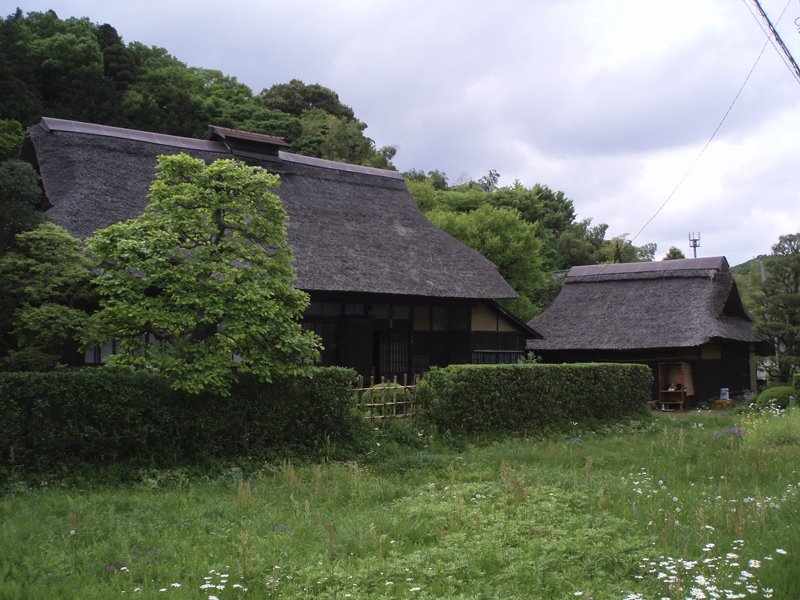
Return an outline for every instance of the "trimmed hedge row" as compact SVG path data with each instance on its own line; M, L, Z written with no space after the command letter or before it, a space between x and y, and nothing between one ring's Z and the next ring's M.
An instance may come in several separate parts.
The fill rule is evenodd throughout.
M434 425L440 429L463 433L502 432L522 432L574 421L610 421L648 414L653 374L647 366L626 364L516 364L512 365L457 365L433 369L418 386L418 399Z
M251 379L242 380L228 398L206 395L192 396L170 390L165 380L146 374L121 373L103 369L39 373L0 373L0 465L16 465L37 469L72 463L107 464L119 460L162 465L174 465L196 460L258 455L267 450L294 447L313 449L331 443L350 443L356 439L361 421L353 412L353 370L337 368L313 368L309 377L280 380L267 384Z

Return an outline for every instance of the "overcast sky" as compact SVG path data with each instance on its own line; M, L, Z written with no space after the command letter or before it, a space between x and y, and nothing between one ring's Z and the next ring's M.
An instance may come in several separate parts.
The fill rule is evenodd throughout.
M637 234L683 179L683 183L634 243L657 242L659 259L672 244L689 256L688 232L702 232L698 256L726 255L732 266L769 251L780 235L800 232L800 87L771 45L767 48L719 133L696 164L695 160L727 110L767 40L748 8L755 10L751 0L547 0L250 0L125 0L19 0L18 4L0 0L6 16L18 5L26 12L53 8L61 18L81 16L113 25L125 40L161 46L188 65L219 69L256 91L294 78L331 87L368 127L367 133L379 145L397 145L396 167L446 171L451 184L466 176L476 179L495 168L501 175L501 184L539 182L567 193L580 217L610 224L609 235ZM778 29L790 51L800 61L800 0L791 0ZM776 22L787 0L761 0L768 15Z

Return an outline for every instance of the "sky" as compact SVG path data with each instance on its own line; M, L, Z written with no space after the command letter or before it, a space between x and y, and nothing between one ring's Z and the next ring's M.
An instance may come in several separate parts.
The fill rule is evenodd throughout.
M667 3L636 0L228 0L49 0L0 0L6 16L18 6L27 12L53 9L62 18L75 16L113 25L125 40L163 47L187 65L218 69L258 91L294 78L331 87L368 127L366 133L378 144L398 147L394 163L400 169L443 170L451 183L482 177L492 168L501 174L500 185L543 183L572 199L579 218L609 225L608 236L628 235L636 245L655 241L660 259L674 245L690 257L689 234L700 232L698 256L726 256L732 266L769 251L780 235L800 233L800 86L771 44L760 27L752 0L671 0ZM760 0L773 23L786 10L776 28L796 60L800 60L800 0ZM713 140L705 148L752 69L752 73Z

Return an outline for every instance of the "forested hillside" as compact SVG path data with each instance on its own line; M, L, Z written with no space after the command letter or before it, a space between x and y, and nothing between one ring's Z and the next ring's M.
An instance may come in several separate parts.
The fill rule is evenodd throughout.
M374 142L363 134L367 125L356 118L352 108L342 103L335 92L318 84L307 85L298 80L274 85L255 94L248 86L217 70L187 66L163 48L145 45L135 41L126 44L111 24L94 24L87 18L61 20L54 11L24 13L19 9L0 24L0 130L2 158L12 157L23 130L44 115L178 135L203 138L207 136L209 123L284 137L296 153L391 169L392 147L376 148Z
M293 152L326 159L393 169L394 146L377 147L364 133L366 126L332 89L294 79L287 83L277 83L256 93L232 76L219 71L186 65L165 49L133 41L126 43L111 24L95 24L88 18L60 19L54 11L23 13L20 9L0 22L0 160L9 160L0 169L0 208L3 217L0 232L0 255L14 244L14 235L35 225L41 219L37 209L42 201L31 166L14 161L25 130L43 115L205 139L211 124L280 136L290 144ZM405 173L408 186L421 210L436 224L492 260L521 297L505 304L526 321L542 310L556 294L561 281L553 274L574 265L652 260L656 249L654 243L635 248L624 236L606 240L608 225L578 218L572 199L539 183L529 188L518 182L506 187L498 187L499 175L495 170L480 178L451 185L443 172L412 170Z

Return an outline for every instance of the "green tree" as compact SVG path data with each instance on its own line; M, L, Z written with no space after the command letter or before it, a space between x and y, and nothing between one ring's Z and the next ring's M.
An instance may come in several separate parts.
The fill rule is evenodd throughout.
M88 319L88 312L93 305L93 294L90 282L92 273L90 261L85 255L81 242L59 226L52 223L43 223L34 229L17 235L15 249L0 260L0 280L3 284L0 294L0 305L5 318L2 324L6 337L10 333L15 347L3 361L3 368L11 370L48 370L57 367L67 346L82 335Z
M13 245L14 238L17 234L33 227L42 220L42 214L39 210L43 203L43 195L39 177L35 170L29 163L16 160L11 160L0 163L0 257Z
M780 236L778 243L772 246L772 254L765 263L765 281L758 311L757 331L769 336L774 342L776 349L775 362L771 364L770 375L781 382L791 382L791 374L800 362L800 233Z
M393 168L390 161L397 149L388 146L376 150L373 140L364 135L366 124L357 120L349 120L326 112L319 108L313 108L303 113L300 118L301 132L299 137L288 140L295 151L301 154L333 160L383 168Z
M646 243L639 247L633 245L627 238L627 234L610 239L605 242L601 250L601 254L603 258L603 262L616 263L646 262L654 260L655 253L658 246L654 243Z
M260 96L265 107L273 109L300 117L307 111L318 109L335 117L339 117L346 121L355 121L355 116L352 108L342 103L337 93L319 84L307 84L297 79L292 79L289 83L277 84L261 91Z
M33 31L52 32L32 40L31 45L37 60L36 71L39 82L41 95L51 115L66 118L84 120L96 119L99 105L106 104L111 87L103 79L103 55L95 33L95 26L87 19L68 19L64 22L49 16L41 23L32 25Z
M24 136L24 130L22 126L18 121L11 119L0 119L0 161L17 158Z
M123 105L125 117L132 126L174 135L202 137L207 134L208 122L202 118L201 110L203 93L203 78L182 65L173 65L143 71L137 82L129 87L124 94Z
M226 394L237 373L252 373L265 380L277 376L302 372L304 364L314 360L318 352L318 339L300 326L299 319L308 302L308 295L292 286L294 275L286 233L286 213L279 198L270 191L278 185L278 177L233 160L219 160L210 165L186 155L160 157L147 209L140 217L102 229L86 242L92 254L101 261L96 279L102 308L92 318L94 329L91 338L97 342L117 340L119 351L109 362L116 365L158 370L170 376L173 387L195 393L206 390Z
M568 269L573 266L597 264L602 261L602 249L606 242L605 237L608 228L607 224L592 225L592 219L584 219L571 225L557 237L556 243L557 253L557 269Z
M478 179L477 184L486 192L492 192L497 190L500 177L500 174L494 169L490 169L488 173L484 176Z
M684 253L678 248L674 246L671 246L668 251L663 260L672 260L685 259L686 257Z
M122 39L114 27L108 24L104 24L97 27L95 34L101 49L103 60L103 67L104 75L113 82L114 88L122 92L137 80L138 67L134 55L124 44Z
M505 305L521 319L528 320L542 310L543 306L537 302L536 294L543 286L545 279L543 270L542 243L539 236L539 225L524 221L517 210L483 205L475 210L464 213L437 210L428 214L430 220L462 242L476 250L496 265L500 273L520 295L519 299L504 301Z
M34 37L25 25L25 15L18 9L0 23L0 117L17 120L24 125L32 124L40 116L42 105L36 68L37 60L31 44Z
M766 264L771 261L773 257L769 256L760 256L739 265L731 267L731 273L734 275L740 296L747 311L752 315L757 315L759 311L759 307L763 304L762 263L763 261L763 275L766 276Z
M576 217L573 202L561 191L554 191L546 185L536 184L530 188L525 188L519 181L515 181L513 185L497 189L497 193L492 195L491 201L494 205L517 209L525 220L532 223L537 221L544 228L557 235L564 231L574 222Z

